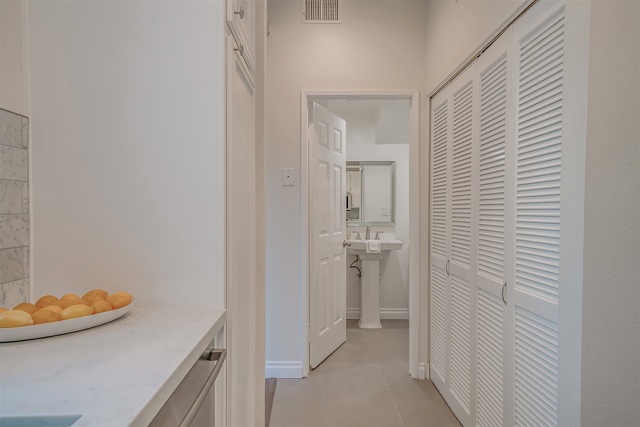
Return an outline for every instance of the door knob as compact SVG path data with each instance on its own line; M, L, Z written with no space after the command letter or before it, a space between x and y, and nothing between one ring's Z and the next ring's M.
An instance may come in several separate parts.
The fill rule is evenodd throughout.
M244 16L244 8L245 7L241 6L239 11L234 11L234 14L239 15L241 20Z

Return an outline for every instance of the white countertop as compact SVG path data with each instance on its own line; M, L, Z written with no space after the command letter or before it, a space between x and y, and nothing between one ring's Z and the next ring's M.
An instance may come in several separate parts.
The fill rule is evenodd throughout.
M110 323L86 330L65 335L26 341L0 344L0 416L83 415L73 427L91 426L100 427L147 426L225 322L225 310L146 308L135 307L127 315Z

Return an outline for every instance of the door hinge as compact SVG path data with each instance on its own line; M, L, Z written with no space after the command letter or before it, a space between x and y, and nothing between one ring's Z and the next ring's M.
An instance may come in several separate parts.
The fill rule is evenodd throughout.
M311 342L313 341L313 337L311 333L311 326L312 325L308 324L308 341Z

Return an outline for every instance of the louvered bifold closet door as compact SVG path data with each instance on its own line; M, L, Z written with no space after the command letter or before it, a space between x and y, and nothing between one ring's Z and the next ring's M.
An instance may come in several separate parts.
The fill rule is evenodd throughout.
M471 425L473 408L475 408L475 320L475 289L472 278L475 261L474 228L472 223L473 189L473 152L476 139L476 110L477 106L476 83L476 65L472 64L451 83L450 105L451 109L451 193L451 228L451 252L448 270L450 278L450 310L449 314L450 334L450 348L449 405L460 421L465 425Z
M557 426L558 406L558 312L560 253L560 197L563 85L564 7L556 2L543 0L514 25L515 52L517 63L513 76L516 88L515 169L515 254L513 279L509 283L508 300L513 306L514 326L513 358L514 414L508 425L525 426Z
M450 167L450 117L449 91L445 90L432 99L431 134L431 179L430 270L430 376L432 380L441 390L445 389L448 382L449 349L449 297L450 279L448 275L448 262L450 251L450 195L449 171Z
M479 427L493 427L507 425L507 413L513 402L509 379L510 363L507 347L510 318L506 300L506 283L512 269L513 212L505 210L513 201L512 186L506 184L513 181L513 168L508 167L513 161L513 89L511 85L512 49L512 32L509 28L477 61L479 95L478 146L474 179L477 195L474 211L477 237L477 267L474 272L477 288L476 308L477 312L477 412L475 424Z

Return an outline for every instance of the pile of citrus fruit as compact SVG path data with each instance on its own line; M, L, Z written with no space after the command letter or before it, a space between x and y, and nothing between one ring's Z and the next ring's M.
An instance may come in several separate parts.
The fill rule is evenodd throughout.
M27 303L19 304L11 310L4 308L0 308L0 328L10 328L35 325L60 321L92 315L121 308L130 304L132 299L131 295L125 292L118 292L111 294L101 289L96 289L88 292L81 298L75 294L67 294L59 298L52 295L45 295L38 299L35 304Z

